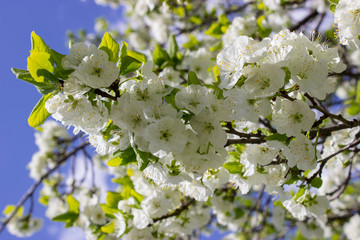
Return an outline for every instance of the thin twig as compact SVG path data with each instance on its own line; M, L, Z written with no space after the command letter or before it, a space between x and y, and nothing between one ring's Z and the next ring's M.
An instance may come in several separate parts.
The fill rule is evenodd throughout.
M180 215L183 211L189 208L189 206L195 203L195 199L192 198L190 201L180 206L180 207L169 213L157 218L153 218L153 223L151 223L147 226L149 227L153 225L154 223L171 217Z
M308 15L295 25L290 28L290 30L291 32L297 30L308 22L310 21L318 15L318 13L316 9L315 9L311 11Z
M9 215L3 220L1 225L0 228L0 233L3 231L6 226L15 215L19 209L34 193L43 181L45 179L50 176L51 172L52 173L59 168L59 166L72 156L74 155L80 150L86 147L88 145L85 143L76 148L71 152L63 156L57 161L55 166L47 171L44 175L41 176L39 180L34 183L27 191L25 194L17 204L15 208L10 215Z

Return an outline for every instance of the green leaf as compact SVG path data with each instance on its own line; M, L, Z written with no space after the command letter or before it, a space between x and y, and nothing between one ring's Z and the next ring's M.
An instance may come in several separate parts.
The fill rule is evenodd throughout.
M346 111L349 115L354 116L358 114L359 112L360 114L360 103L352 102L354 103L351 103L349 107L346 110Z
M151 153L143 152L139 150L135 150L136 156L136 160L138 164L138 166L140 171L144 171L145 167L146 168L150 161L150 157L153 155Z
M132 181L129 176L123 176L125 177L114 178L113 177L112 182L119 184L123 186L131 186L129 187L134 188L134 186L132 182Z
M163 63L169 60L169 56L167 52L160 46L157 43L156 45L153 54L153 62L160 67L161 65L162 67Z
M201 85L201 83L197 76L195 72L191 71L189 71L188 76L188 84L187 82L188 86L189 86L193 84L196 85Z
M42 205L47 206L48 205L49 197L50 196L42 195L39 199L39 201Z
M31 36L31 51L29 52L49 52L49 48L45 43L41 37L34 33L36 32L32 31Z
M66 223L65 227L69 227L73 226L74 222L76 221L79 215L78 213L72 212L71 213L70 211L63 214L57 216L52 219L53 221L57 221L64 222Z
M311 182L311 186L316 187L314 188L319 188L321 187L323 182L321 178L317 177L315 177Z
M357 84L356 98L355 101L356 103L360 103L360 81L358 81Z
M79 208L80 204L79 203L72 195L68 195L66 199L67 203L68 203L69 209L70 212L79 213Z
M136 158L138 165L139 170L142 171L146 168L150 161L151 160L157 161L159 158L156 157L150 153L141 151L137 149L135 149Z
M29 56L27 60L28 64L28 68L31 75L35 81L39 82L43 82L46 80L44 79L51 80L51 76L50 79L49 78L49 73L51 74L54 70L54 68L50 60L51 55L49 53L41 52L32 52L30 56Z
M334 15L337 5L335 4L331 3L329 7L329 9Z
M244 167L238 162L228 162L223 164L223 167L229 171L229 173L234 174L242 173Z
M221 38L221 37L223 34L223 32L221 28L222 27L220 23L216 22L214 22L206 32L205 30L205 34L216 38Z
M101 227L101 231L105 233L110 234L115 232L115 226L114 221L112 221L107 224Z
M202 18L197 16L192 16L189 18L189 22L199 25L202 23Z
M223 41L219 40L208 49L213 52L219 50L221 50L223 46L222 42Z
M120 59L121 59L127 55L127 43L123 41L122 40L122 44L120 50Z
M142 62L139 61L134 58L129 56L126 56L121 59L120 70L120 75L125 75L131 72L133 72L137 70L142 66Z
M284 78L285 83L288 83L291 78L291 73L289 69L287 68L289 67L282 67L281 70L282 68L285 72L285 80Z
M52 49L50 49L51 61L56 64L56 67L54 69L54 76L55 74L56 78L60 78L64 80L64 79L68 79L69 75L75 70L69 69L64 69L62 65L62 60L66 55L61 54Z
M6 215L11 213L15 210L16 206L14 205L7 205L3 211L3 214Z
M219 22L221 25L225 25L226 26L230 25L230 21L228 19L226 14L221 14L219 18Z
M197 40L195 36L191 35L190 34L189 39L186 43L183 44L183 48L187 48L191 50L195 50L201 43Z
M144 196L136 192L135 190L131 189L130 193L139 204L141 203L144 198Z
M129 50L127 50L127 43L122 41L122 45L120 51L119 65L120 67L120 75L125 75L131 72L133 72L139 69L146 60L146 56L144 54L137 52Z
M61 62L62 60L66 55L61 54L52 49L50 49L51 60L58 66L56 67L59 67L63 69Z
M110 158L110 159L107 163L108 166L112 167L123 166L136 162L136 155L134 151L131 147L130 147L123 151L118 151L113 154Z
M172 9L174 13L175 14L181 17L182 19L185 15L185 9L182 7L178 7L173 9Z
M305 190L302 186L298 191L295 196L295 200L299 199L301 196L305 194Z
M259 30L260 36L263 38L268 37L272 31L272 29L271 28L267 28L263 25L263 21L267 18L263 15L262 15L258 17L256 22Z
M295 240L309 240L303 236L299 230L298 230L297 234L294 239Z
M121 194L120 193L108 191L107 193L106 200L106 205L111 208L117 208L118 204L119 201L122 200Z
M176 39L174 35L171 35L169 39L169 45L168 50L170 58L174 60L177 60L178 46Z
M174 108L179 110L179 109L176 105L175 101L175 97L176 93L180 91L179 89L175 88L166 96L165 97L165 101L173 106Z
M119 57L118 58L119 52L119 45L112 37L108 32L106 32L103 37L101 42L99 46L99 48L107 53L109 57L109 60L116 63L118 61Z
M33 78L28 70L17 69L15 68L11 68L11 71L15 74L17 79L20 79L25 81L34 85L36 85L38 82L35 81L34 78Z
M282 142L287 142L288 138L286 135L287 134L283 134L275 133L269 136L265 137L265 140L269 141L272 140L276 140Z
M100 204L100 205L106 216L111 218L115 218L114 213L117 213L121 211L117 209L117 205L116 208L111 208L105 204Z
M126 186L123 188L123 192L121 194L122 198L126 200L127 199L128 199L132 196L131 192L133 189L128 186Z
M341 239L339 234L338 233L334 233L331 238L331 240L340 240Z
M337 4L339 3L339 0L329 0L330 3Z
M54 95L51 93L48 94L43 96L36 105L32 111L28 119L28 123L30 126L35 128L44 123L44 122L51 114L46 110L45 105L46 101Z
M147 60L146 55L143 54L135 51L129 50L127 51L127 55L135 59L140 62L146 62Z
M51 82L45 81L47 82L39 82L35 81L31 75L28 70L17 69L15 68L11 68L12 72L16 75L17 78L25 81L35 86L41 94L45 95L59 89L60 85L59 84L55 84Z

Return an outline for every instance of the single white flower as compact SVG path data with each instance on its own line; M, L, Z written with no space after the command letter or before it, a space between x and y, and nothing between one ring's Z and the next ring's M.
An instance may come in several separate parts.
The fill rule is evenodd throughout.
M157 121L154 123L149 125L144 131L144 136L143 134L144 139L149 142L149 148L150 152L154 154L159 151L162 150L168 153L172 152L175 153L181 153L184 149L185 145L187 141L187 134L185 126L180 119L167 117Z
M310 130L312 126L315 121L315 114L305 102L300 100L296 100L292 101L284 99L280 102L276 103L279 110L273 113L273 123L278 132L282 134L286 134L288 136L296 136L300 134L302 130L306 131Z

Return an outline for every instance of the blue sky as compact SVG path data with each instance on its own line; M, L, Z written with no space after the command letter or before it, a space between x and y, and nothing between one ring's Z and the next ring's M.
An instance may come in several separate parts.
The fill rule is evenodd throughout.
M112 21L120 20L121 11L96 5L93 0L89 0L85 2L78 0L37 0L27 1L14 0L0 2L0 26L1 30L0 39L0 122L1 129L0 142L0 212L9 204L15 204L32 184L33 180L28 177L29 173L25 167L30 160L33 153L38 150L34 141L34 130L27 123L27 119L32 109L41 97L34 87L16 78L9 69L12 67L26 69L27 59L31 45L30 40L30 34L33 30L44 39L49 46L61 53L69 53L66 44L66 30L75 30L83 28L93 32L94 21L97 17L105 16ZM52 239L67 239L66 234L74 236L73 232L63 233L63 223L53 223L47 220L42 231L27 239L47 240ZM45 207L37 205L35 209L35 216L44 216ZM18 239L5 231L0 235L0 239L8 240Z

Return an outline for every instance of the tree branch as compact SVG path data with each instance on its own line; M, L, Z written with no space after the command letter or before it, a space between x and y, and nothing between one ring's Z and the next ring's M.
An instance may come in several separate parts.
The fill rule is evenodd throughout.
M318 13L316 9L315 9L311 11L308 15L295 25L290 28L291 33L293 31L295 31L297 30L305 24L310 21L318 15Z
M46 178L50 176L50 174L54 172L55 170L59 168L59 166L72 156L74 155L80 150L86 147L88 143L85 143L76 148L71 152L63 156L56 161L56 165L52 168L48 170L45 174L41 176L41 178L37 181L29 188L25 194L17 204L15 208L10 215L9 215L3 220L1 225L0 228L0 233L3 231L6 226L11 220L15 215L19 209L28 199L32 197L34 193L39 186Z
M183 204L178 208L171 212L167 214L157 218L153 218L153 223L149 224L148 227L152 226L154 223L171 217L180 215L183 211L189 208L189 206L195 203L195 199L192 198L190 201L184 204Z

